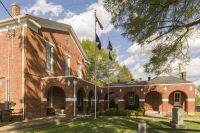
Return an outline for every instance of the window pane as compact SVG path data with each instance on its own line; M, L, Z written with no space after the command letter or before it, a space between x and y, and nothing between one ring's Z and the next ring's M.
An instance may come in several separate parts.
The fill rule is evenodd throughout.
M66 56L66 74L68 77L69 74L69 70L70 72L69 67L69 57Z
M46 70L51 71L51 47L48 45L46 45Z

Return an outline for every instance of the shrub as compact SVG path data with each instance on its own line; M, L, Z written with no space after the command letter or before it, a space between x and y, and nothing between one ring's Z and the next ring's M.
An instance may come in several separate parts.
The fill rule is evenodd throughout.
M144 107L139 107L138 110L138 112L143 112L143 114L145 114L145 110L146 111Z
M96 112L96 117L100 116L99 115L99 112Z
M129 108L131 110L137 110L139 107L139 105L130 105Z
M91 107L87 107L87 112L91 111L92 110Z
M115 108L110 108L110 115L114 116L115 115L117 114L117 109Z
M134 110L132 110L130 115L133 116L137 115L136 114L136 111Z
M172 112L167 112L166 115L163 116L167 117L172 117Z
M123 116L124 114L124 110L123 109L119 109L117 112L118 117L119 116Z
M110 109L106 109L105 111L105 115L108 115L106 116L110 115Z
M105 115L105 112L99 112L99 115Z
M130 110L128 109L127 108L124 112L125 117L126 116L129 116L130 114Z
M139 111L138 114L139 116L143 116L145 114L141 111Z

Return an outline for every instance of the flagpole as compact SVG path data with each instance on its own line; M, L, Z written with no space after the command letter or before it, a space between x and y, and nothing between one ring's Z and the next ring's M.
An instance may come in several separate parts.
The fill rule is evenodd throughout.
M109 108L109 48L108 50L108 110ZM109 36L108 38L108 46L109 44Z
M95 11L95 118L93 119L96 119L96 8Z

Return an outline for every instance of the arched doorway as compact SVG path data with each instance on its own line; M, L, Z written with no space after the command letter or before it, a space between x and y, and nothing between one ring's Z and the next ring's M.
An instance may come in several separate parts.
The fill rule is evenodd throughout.
M77 112L78 114L83 113L84 102L83 101L84 96L84 92L83 88L79 88L77 92Z
M108 101L109 103L109 108L111 108L115 107L115 96L116 96L114 92L109 92L109 101L108 98L108 93L105 95L104 100L104 109L108 109Z
M134 105L135 106L138 106L139 108L139 95L138 97L137 93L133 92L130 92L126 93L124 97L125 101L125 109L132 109Z
M145 105L144 106L146 110L160 111L159 110L159 108L162 108L162 95L159 93L155 91L151 91L153 92L149 92L145 97Z
M65 105L66 107L65 99L66 95L65 97L65 92L60 88L56 86L49 88L48 92L47 93L47 116L53 115L57 115L64 114L65 112Z
M94 101L93 103L94 97L94 92L92 90L89 92L89 96L88 99L89 99L88 103L88 107L90 107L93 111L94 109Z
M186 99L188 98L186 93L185 93L181 91L177 90L178 91L173 91L169 96L169 110L171 111L173 107L179 107L183 109L183 111L188 112Z

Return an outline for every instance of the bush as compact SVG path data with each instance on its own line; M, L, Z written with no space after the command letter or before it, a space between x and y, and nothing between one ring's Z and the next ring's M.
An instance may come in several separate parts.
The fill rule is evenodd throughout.
M137 115L136 114L136 111L134 110L132 110L130 115L133 116Z
M127 108L124 112L125 117L126 116L129 116L130 114L130 110L128 109Z
M117 109L115 108L110 108L110 115L114 116L115 115L117 114Z
M143 112L144 115L146 111L144 107L139 107L138 110L138 112Z
M105 115L108 115L106 116L110 115L110 109L106 109L105 111Z
M91 107L87 107L87 113L92 110Z
M167 112L166 115L163 116L167 117L172 117L172 112Z
M124 114L124 110L123 109L119 109L117 112L118 117L119 116L123 116Z
M141 111L139 111L138 114L139 116L143 116L145 114Z
M129 108L131 110L137 110L139 107L139 105L130 105Z
M99 115L99 112L96 112L96 117L100 116Z

